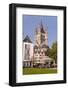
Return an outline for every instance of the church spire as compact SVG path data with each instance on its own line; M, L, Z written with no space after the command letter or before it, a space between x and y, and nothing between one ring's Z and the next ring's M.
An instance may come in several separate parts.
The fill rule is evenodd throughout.
M43 28L42 19L40 24L41 28Z

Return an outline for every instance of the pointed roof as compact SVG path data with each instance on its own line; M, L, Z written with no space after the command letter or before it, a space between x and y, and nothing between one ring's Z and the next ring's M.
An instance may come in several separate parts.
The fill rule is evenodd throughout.
M41 32L44 33L45 33L44 29L42 28L41 27Z
M44 33L45 33L42 22L42 20L40 24L41 28L41 32Z
M41 20L41 23L38 25L40 28L41 33L45 33L42 22Z
M32 42L29 37L28 34L23 41L25 42L32 43Z

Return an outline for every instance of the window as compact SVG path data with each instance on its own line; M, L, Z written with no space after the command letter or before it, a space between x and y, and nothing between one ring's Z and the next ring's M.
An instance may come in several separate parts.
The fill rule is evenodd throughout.
M30 58L30 45L26 44L25 45L25 60L29 60Z

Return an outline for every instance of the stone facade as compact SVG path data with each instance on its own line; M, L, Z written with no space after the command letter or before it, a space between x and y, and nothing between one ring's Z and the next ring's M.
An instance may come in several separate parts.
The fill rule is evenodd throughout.
M46 52L49 47L48 46L48 33L47 28L45 29L42 24L41 22L40 26L39 24L35 31L35 39L34 52L34 64L32 65L36 65L34 66L39 65L45 67L48 62L48 66L53 60L52 59L47 56L46 57Z

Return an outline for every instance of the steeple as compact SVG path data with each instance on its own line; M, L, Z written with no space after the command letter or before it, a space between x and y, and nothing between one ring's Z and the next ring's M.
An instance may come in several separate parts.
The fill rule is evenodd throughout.
M36 32L35 36L36 34L35 38L36 44L39 45L43 43L44 42L48 47L48 32L47 31L43 26L42 19L39 25L38 25L35 32Z
M41 33L45 33L44 27L43 26L42 19L40 24L41 28Z
M41 28L42 30L43 28L42 19L40 24Z
M43 26L42 19L39 25L38 23L38 25L36 31L40 31L41 33L45 33L45 31Z

